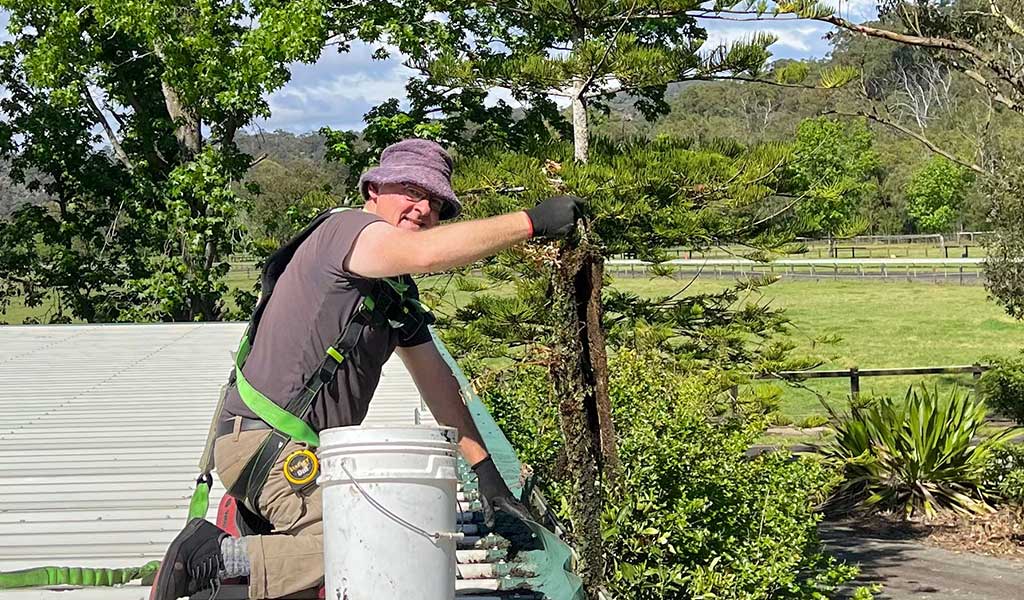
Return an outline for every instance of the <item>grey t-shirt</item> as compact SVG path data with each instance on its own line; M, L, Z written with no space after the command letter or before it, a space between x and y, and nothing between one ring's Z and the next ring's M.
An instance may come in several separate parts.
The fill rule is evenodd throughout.
M363 296L370 294L376 280L364 278L347 271L343 264L360 232L369 224L383 219L373 214L357 210L348 210L331 215L301 244L278 281L264 311L242 372L251 385L277 404L284 405L303 388L304 384L321 363L326 351L361 305ZM380 377L382 367L397 346L413 346L432 341L426 325L410 333L378 325L365 328L355 349L340 366L335 380L325 387L314 401L308 421L315 430L359 424L364 418ZM257 418L241 400L236 388L230 388L226 397L223 420L238 415ZM411 278L405 277L405 283L411 284L409 294L418 294Z

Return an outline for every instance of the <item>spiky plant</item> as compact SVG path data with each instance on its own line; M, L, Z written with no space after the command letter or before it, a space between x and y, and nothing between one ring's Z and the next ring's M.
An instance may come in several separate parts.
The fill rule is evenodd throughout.
M987 411L985 403L956 388L942 397L936 388L930 390L922 385L919 390L909 389L903 401L883 398L843 413L830 408L836 438L825 450L826 456L845 462L846 480L837 492L836 501L853 503L863 509L891 511L909 517L920 514L931 516L943 508L966 514L992 511L983 487L984 471L993 446L1019 432L1012 428L987 437L981 430Z

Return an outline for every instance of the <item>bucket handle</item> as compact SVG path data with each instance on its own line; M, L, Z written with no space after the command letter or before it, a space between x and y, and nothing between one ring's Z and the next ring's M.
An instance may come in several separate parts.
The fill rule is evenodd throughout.
M455 532L429 532L404 519L384 506L361 487L357 480L352 475L344 464L344 460L338 460L338 464L358 491L370 504L384 515L413 532L424 537L435 541L440 540L458 540L463 538L465 534L461 531Z

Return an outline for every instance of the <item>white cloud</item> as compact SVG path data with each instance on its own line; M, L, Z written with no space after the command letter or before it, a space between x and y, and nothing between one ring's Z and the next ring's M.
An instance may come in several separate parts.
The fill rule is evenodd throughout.
M757 32L770 34L778 38L772 48L788 48L800 52L810 53L812 49L813 39L821 35L822 27L806 23L794 24L790 26L779 24L770 26L748 27L708 27L708 38L703 47L704 51L711 50L721 45L728 45L741 40L749 39Z
M353 45L351 52L340 54L329 49L315 64L292 64L292 81L270 96L271 117L256 124L265 129L283 129L298 132L315 130L323 126L345 129L359 129L363 127L362 117L371 108L390 98L398 98L405 104L405 84L415 72L404 67L394 55L385 61L372 59L373 49L365 45Z
M859 20L874 19L877 15L877 0L827 0L827 4L833 6L836 10L836 14L849 18Z

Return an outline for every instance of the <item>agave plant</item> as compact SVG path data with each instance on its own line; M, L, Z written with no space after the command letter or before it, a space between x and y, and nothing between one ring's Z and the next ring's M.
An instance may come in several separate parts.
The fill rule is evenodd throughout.
M987 411L984 403L955 388L944 398L922 386L919 393L911 388L902 402L884 397L866 405L852 407L847 414L830 409L836 438L825 450L826 455L845 462L846 480L837 492L839 501L851 501L866 509L898 511L908 516L923 513L930 516L940 509L950 509L962 513L984 513L992 510L984 489L984 473L988 458L994 445L1016 434L1019 430L1006 430L988 437L979 435Z

